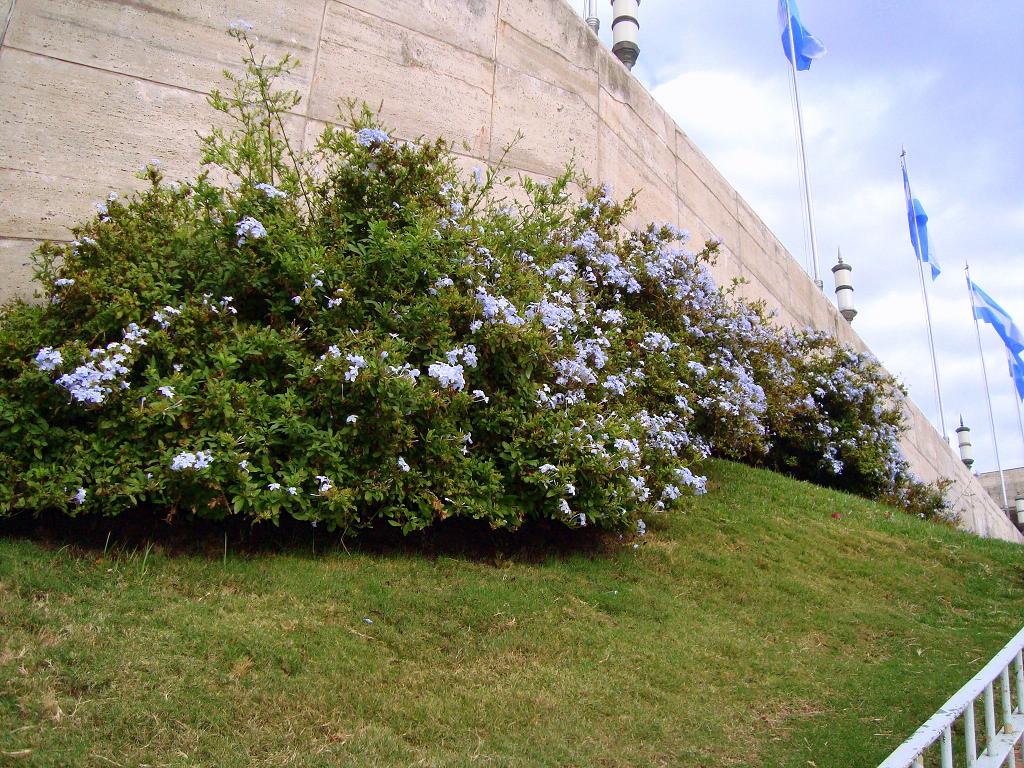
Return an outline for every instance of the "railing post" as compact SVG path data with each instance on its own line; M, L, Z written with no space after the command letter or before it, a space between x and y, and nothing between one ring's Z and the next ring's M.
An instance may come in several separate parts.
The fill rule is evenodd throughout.
M1009 667L1003 669L1000 676L1002 713L1003 717L1003 726L1004 732L1009 733L1013 732L1013 727L1011 718L1013 705L1012 704L1010 685Z
M1024 652L1018 651L1015 662L1017 683L1017 702L1018 712L1024 715Z
M984 693L985 726L986 736L986 753L991 754L996 735L996 726L994 702L994 695L992 683L988 683L985 688Z
M915 759L913 764L913 768L925 768L924 757L923 753Z
M975 768L977 759L975 711L974 706L976 701L972 699L964 713L965 743L965 755L967 768Z
M1003 732L1008 734L1013 733L1012 713L1013 705L1011 695L1009 665L1002 670L1000 677L1002 714L1003 714ZM1005 763L1008 768L1016 768L1016 757L1012 748Z
M952 740L951 726L946 726L943 733L941 748L941 768L954 768L953 763Z

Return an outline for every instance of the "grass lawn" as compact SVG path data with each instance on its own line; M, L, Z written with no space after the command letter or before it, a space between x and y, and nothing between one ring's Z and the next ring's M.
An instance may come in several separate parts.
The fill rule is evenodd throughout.
M12 536L0 539L0 766L745 766L843 768L875 765L971 676L1024 624L1024 548L971 537L850 497L729 463L711 463L709 491L684 514L653 522L637 550L627 542L609 552L560 552L545 558L436 556L326 548L222 557L118 547L108 551L57 548Z

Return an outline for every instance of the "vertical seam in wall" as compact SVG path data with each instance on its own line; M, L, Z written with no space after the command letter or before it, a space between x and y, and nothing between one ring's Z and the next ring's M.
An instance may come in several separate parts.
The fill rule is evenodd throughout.
M676 226L679 230L683 228L681 205L681 197L679 185L679 171L678 167L679 161L679 130L673 119L672 124L673 145L672 152L674 187L676 199Z
M599 61L595 57L595 70L597 77L597 126L596 149L596 164L595 175L598 183L604 183L605 179L603 178L604 166L604 124L601 107L604 90L604 82L602 78L602 69Z
M15 10L16 0L12 0L11 4L4 22L2 31L0 31L0 47L4 46L7 32Z
M497 95L497 75L498 59L497 54L501 20L502 0L497 0L494 30L495 35L492 59L492 89L490 101L490 115L488 131L486 153L488 166L492 164L494 157L495 116Z
M324 0L322 15L316 44L314 52L314 56L309 85L307 91L305 103L303 128L303 132L300 146L303 153L306 149L305 144L310 116L312 93L316 78L327 12L331 0Z

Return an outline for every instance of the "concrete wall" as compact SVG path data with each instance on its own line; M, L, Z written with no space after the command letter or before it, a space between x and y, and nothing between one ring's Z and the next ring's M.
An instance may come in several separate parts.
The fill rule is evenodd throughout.
M1024 494L1024 467L1004 469L1003 475L1011 516L1016 520L1016 497ZM995 471L977 475L978 481L992 499L994 503L1001 507L1003 506L1003 487L999 472ZM1023 526L1019 521L1017 526L1020 530Z
M241 15L254 25L264 53L295 53L302 62L287 84L305 97L286 128L302 143L336 117L339 100L352 97L383 106L383 118L401 138L445 136L461 148L466 165L495 162L518 135L505 163L538 179L552 178L572 159L590 178L611 183L618 194L640 189L638 221L671 222L691 230L697 243L716 236L724 246L715 273L721 282L744 277L743 295L765 299L784 323L825 329L860 348L865 346L764 224L653 98L607 50L563 0L246 0L0 0L0 132L0 299L29 290L27 256L41 239L67 239L67 225L91 213L91 204L111 191L133 186L132 172L155 156L172 175L194 175L197 156L195 135L214 120L203 101L224 68L238 69L239 51L224 33L227 22ZM971 501L966 523L981 534L1020 538L970 476L912 403L907 410L913 428L905 447L915 469L924 480L951 475L958 485L952 496Z

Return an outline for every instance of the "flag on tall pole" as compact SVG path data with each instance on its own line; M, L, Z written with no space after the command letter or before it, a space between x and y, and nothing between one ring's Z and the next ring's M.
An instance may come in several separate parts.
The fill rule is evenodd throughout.
M968 284L971 298L972 308L976 324L978 320L983 320L992 326L1003 342L1008 362L1009 373L1015 387L1015 404L1022 441L1024 441L1024 421L1021 416L1020 404L1024 394L1024 364L1019 357L1024 348L1024 335L1014 322L1012 318L994 299L976 284L969 280Z
M1000 458L989 385L980 334L979 320L984 319L996 326L992 319L998 317L996 310L1012 325L1012 319L986 294L971 281L969 270L969 265L965 264L965 271L970 302L975 326L978 349L982 370L995 455L1001 483L1004 508L1008 510L1009 506L1005 480ZM983 306L979 308L979 301Z
M1019 356L1024 350L1024 335L1007 312L987 293L976 284L969 280L969 287L974 317L989 323L1000 337L1009 351L1013 354Z
M825 46L803 26L795 0L779 0L778 14L784 53L799 71L805 71L809 69L813 60L820 58L827 52ZM797 52L794 60L793 50Z
M815 226L807 165L803 122L797 80L797 70L804 71L809 69L812 61L824 55L825 48L818 39L808 32L801 22L795 0L778 0L778 15L782 37L783 51L791 66L792 81L799 150L799 166L802 178L813 270L813 280L820 290L824 288L820 273Z
M933 281L939 272L928 247L927 230L923 228L928 219L918 201L913 197L908 175L905 148L901 153L901 164L907 207L907 213L911 239L916 254L923 303L925 308L927 335L932 367L934 389L939 416L939 421L944 439L948 439L944 417L944 409L938 372L931 315L926 283L924 279L923 264L928 260L932 268ZM919 206L921 215L917 214Z
M911 241L918 259L922 262L929 264L933 281L940 275L941 269L934 254L930 251L927 230L928 217L920 201L912 195L905 160L902 169Z
M1017 355L1013 354L1007 347L1006 352L1010 376L1014 383L1018 402L1024 399L1024 364Z
M1021 412L1021 401L1024 400L1024 364L1017 355L1013 354L1008 348L1005 348L1010 376L1014 384L1015 394L1014 398L1020 434L1022 441L1024 445L1024 419Z

